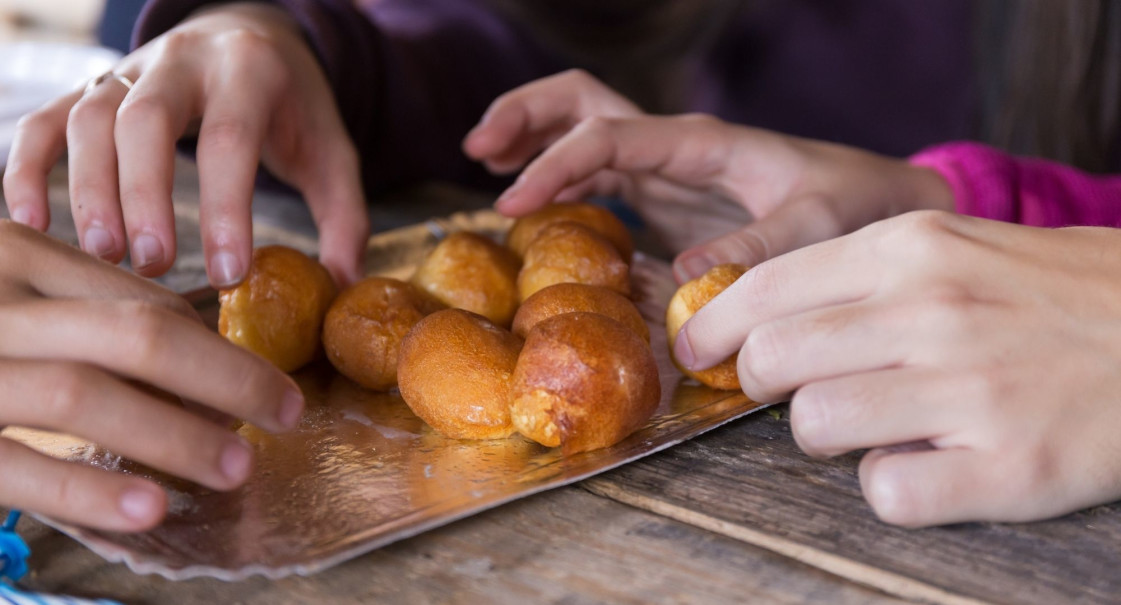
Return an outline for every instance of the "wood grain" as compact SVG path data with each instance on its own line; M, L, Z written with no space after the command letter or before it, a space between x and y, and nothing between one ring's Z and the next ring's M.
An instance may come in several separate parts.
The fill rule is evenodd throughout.
M827 461L809 459L798 451L787 422L764 413L753 415L657 455L636 462L581 484L596 493L752 543L909 599L950 603L961 597L1013 603L1115 603L1121 595L1121 505L1110 505L1048 521L1026 524L968 524L912 531L880 523L862 499L856 473L859 456L851 455Z
M308 578L294 577L272 582L257 577L234 585L207 578L175 583L153 576L136 576L120 565L111 565L43 525L20 526L34 552L30 566L36 571L26 584L34 589L117 599L130 603L234 603L257 604L298 603L733 603L749 602L772 603L890 603L899 601L881 593L727 537L623 505L576 488L563 488L523 500L380 550Z

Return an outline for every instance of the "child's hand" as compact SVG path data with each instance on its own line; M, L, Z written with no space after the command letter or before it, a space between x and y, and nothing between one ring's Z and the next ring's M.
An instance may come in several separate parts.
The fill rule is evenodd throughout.
M498 174L512 173L524 166L531 158L563 136L583 120L592 117L630 117L642 115L642 111L635 105L584 71L574 69L529 83L502 95L491 104L480 121L464 140L463 149L468 156L483 163L492 172Z
M1121 498L1121 230L1100 228L1038 229L936 212L919 212L877 223L850 235L795 251L755 267L685 324L674 353L687 367L706 368L739 350L739 378L746 394L763 402L791 397L792 430L800 446L811 455L830 456L871 447L859 468L865 496L882 520L917 527L972 520L1023 521L1048 517Z
M251 473L252 449L237 434L130 385L129 380L143 381L180 397L249 421L270 430L285 430L296 425L304 399L291 379L265 361L233 345L202 325L188 303L166 290L12 222L0 220L0 394L0 426L32 427L80 436L97 443L122 456L221 491L239 487ZM82 525L115 531L136 531L152 527L163 518L168 503L162 489L143 479L49 458L9 439L0 437L0 506L24 509Z
M492 169L514 170L555 139L495 204L500 211L517 217L555 200L572 200L591 195L622 195L647 218L657 209L671 204L687 206L662 228L679 231L713 229L712 224L694 225L688 209L719 207L718 200L727 200L746 208L757 220L744 228L682 253L675 263L675 275L682 281L696 277L717 263L732 262L753 265L784 252L841 235L877 220L915 209L953 209L950 188L933 171L847 147L789 137L762 130L735 126L704 116L655 117L642 115L622 98L582 72L571 72L530 84L498 99L464 145L472 156L484 159Z
M68 151L72 211L83 250L112 262L120 262L128 248L136 271L150 277L166 272L176 257L176 237L171 196L175 145L180 136L198 133L197 157L200 179L200 223L210 282L216 287L230 287L242 281L251 262L252 231L250 207L259 162L304 194L321 234L320 258L341 284L358 279L368 224L357 158L324 75L297 28L280 9L259 4L232 4L212 9L186 21L126 57L114 72L135 82L132 89L111 78L84 94L79 90L55 101L20 122L3 183L11 217L43 231L50 221L45 177L59 156Z

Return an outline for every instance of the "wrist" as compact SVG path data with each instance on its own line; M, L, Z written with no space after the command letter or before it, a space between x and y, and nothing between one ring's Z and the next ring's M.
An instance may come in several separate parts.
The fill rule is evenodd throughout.
M955 198L952 186L937 170L923 166L907 165L905 169L907 173L906 180L908 190L904 199L911 201L911 207L907 210L938 210L950 212L956 212Z

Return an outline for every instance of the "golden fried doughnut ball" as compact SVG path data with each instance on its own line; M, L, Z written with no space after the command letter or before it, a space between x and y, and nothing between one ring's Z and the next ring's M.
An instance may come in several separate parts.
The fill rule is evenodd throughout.
M524 257L528 248L538 237L541 231L551 224L562 221L572 221L585 225L605 237L615 248L623 260L629 264L634 251L633 241L627 228L612 212L600 206L584 203L552 203L535 212L518 219L508 233L506 245L520 257Z
M400 394L413 412L444 436L459 439L494 439L509 437L514 431L510 416L510 383L523 341L479 315L458 309L447 309L433 314L420 321L407 335L401 345L398 368Z
M553 316L574 312L590 312L599 313L616 320L636 333L649 343L650 339L649 328L633 302L614 291L601 286L572 283L562 283L543 288L526 299L515 314L512 329L516 336L525 338L536 323Z
M326 312L338 291L328 271L318 262L297 250L282 246L268 246L254 250L252 265L245 280L234 289L220 291L219 333L230 341L263 357L285 372L291 372L313 360L319 350L321 330Z
M565 454L592 450L613 445L644 425L658 408L661 393L657 365L651 349L638 335L618 322L598 313L577 312L554 316L539 323L530 331L514 372L511 414L514 425L521 434L548 447L561 446Z
M541 289L557 283L580 283L607 287L625 296L630 294L629 267L605 238L584 225L568 221L552 223L541 231L538 236L525 252L524 263L516 281L522 302Z
M403 339L416 323L429 314L444 308L444 305L413 285L396 279L381 277L368 277L343 291L327 313L323 333L324 346L330 361L339 372L366 388L377 390L387 390L397 384L398 352Z
M518 258L507 249L482 236L466 232L457 232L449 235L425 258L411 281L450 307L463 309L482 315L498 325L509 326L519 303L516 281L520 265Z
M674 343L683 324L701 308L732 284L748 270L746 266L735 264L722 264L714 267L700 277L684 284L676 291L668 306L666 316L666 326L671 358L682 372L708 386L719 389L736 390L740 389L737 371L738 352L714 367L699 371L691 371L684 369L673 355Z

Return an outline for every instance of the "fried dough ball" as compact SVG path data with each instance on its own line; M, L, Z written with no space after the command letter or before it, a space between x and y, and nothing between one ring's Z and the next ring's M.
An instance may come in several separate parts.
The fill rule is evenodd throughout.
M542 230L525 252L524 262L517 279L518 290L522 301L543 288L558 283L580 283L607 287L625 296L630 296L629 267L605 238L584 225L568 221L552 223Z
M338 291L329 273L319 262L296 250L282 246L267 246L254 251L251 267L245 280L234 289L220 291L219 333L230 341L263 357L285 372L291 372L313 360L319 351L321 330L326 312Z
M419 322L407 335L401 345L398 368L400 394L413 412L444 436L459 439L494 439L509 437L514 431L510 416L510 387L522 340L479 315L458 309L449 309L434 313Z
M613 445L644 425L658 408L661 393L657 365L651 349L638 335L615 320L596 313L578 312L554 316L539 323L530 331L514 372L511 414L514 425L521 434L548 447L561 446L565 454L592 450Z
M562 283L546 287L538 291L525 300L518 310L514 317L512 330L517 336L525 338L534 326L539 322L554 316L574 312L592 312L601 314L614 319L633 331L649 344L650 338L649 328L633 302L614 291L601 286L572 283Z
M466 232L457 232L449 235L436 246L419 267L412 282L448 306L467 310L482 315L498 325L509 327L519 302L516 280L520 266L518 258L507 249L482 236Z
M339 372L364 387L375 390L387 390L397 384L398 353L403 338L423 317L444 308L443 304L413 285L396 279L381 277L368 277L343 291L327 313L323 333L324 346L330 361Z
M629 263L634 251L633 241L627 228L612 212L600 206L584 203L552 203L535 212L518 219L508 232L506 245L520 257L524 257L528 248L538 237L541 231L553 223L564 221L572 221L585 225L605 237L614 247L624 261Z
M740 387L737 371L737 352L714 367L699 371L685 370L673 355L674 343L683 324L701 308L732 284L747 271L747 267L736 264L722 264L714 267L700 277L684 284L676 291L667 308L666 319L666 327L671 357L674 363L685 374L713 388L737 391Z

